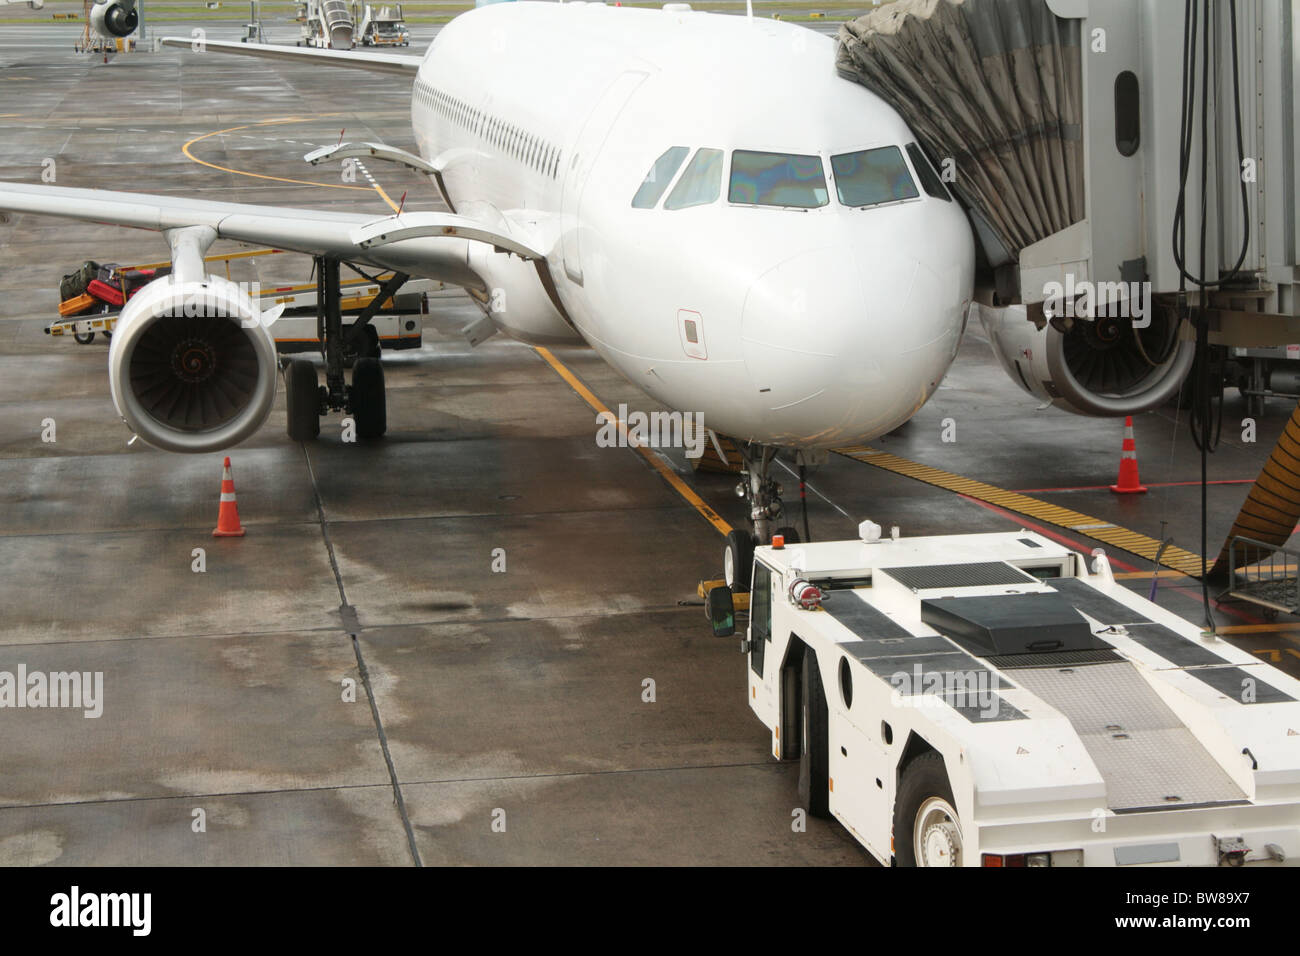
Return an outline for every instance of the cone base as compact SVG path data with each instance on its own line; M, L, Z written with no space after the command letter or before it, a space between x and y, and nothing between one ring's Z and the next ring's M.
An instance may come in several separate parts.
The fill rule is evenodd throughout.
M1148 487L1139 485L1131 487L1124 487L1117 485L1110 485L1110 489L1113 493L1120 494L1127 494L1144 493L1148 491Z
M245 535L245 530L241 527L237 530L233 531L217 529L213 531L212 536L215 537L241 537Z

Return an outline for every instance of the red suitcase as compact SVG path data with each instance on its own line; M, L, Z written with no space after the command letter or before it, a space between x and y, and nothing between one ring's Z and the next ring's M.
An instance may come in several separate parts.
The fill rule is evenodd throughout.
M121 289L95 278L88 283L87 291L100 300L119 307L124 304L125 298Z

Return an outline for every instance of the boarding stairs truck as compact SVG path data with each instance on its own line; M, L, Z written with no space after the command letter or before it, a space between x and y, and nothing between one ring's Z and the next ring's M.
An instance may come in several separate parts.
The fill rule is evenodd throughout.
M363 46L409 46L410 34L403 18L402 8L399 3L395 9L385 5L376 11L370 4L366 4L360 23L359 34Z
M834 817L883 865L1019 867L1026 866L1276 865L1300 859L1300 681L1207 633L1117 584L1100 549L1090 558L1029 532L901 538L864 521L859 540L755 547L748 594L721 585L704 591L715 635L735 633L735 613L747 604L750 618L740 647L747 657L747 700L771 734L776 759L800 761L800 806L812 815Z

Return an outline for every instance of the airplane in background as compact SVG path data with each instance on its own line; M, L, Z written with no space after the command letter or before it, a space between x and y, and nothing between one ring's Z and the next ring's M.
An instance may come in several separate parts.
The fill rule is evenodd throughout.
M136 0L95 0L90 13L90 27L100 37L106 39L126 38L134 33L138 26L139 16L136 7ZM7 5L25 3L33 10L44 9L45 0L0 0L0 5Z
M138 292L121 314L110 348L109 375L115 405L132 432L158 448L182 452L217 451L250 437L271 411L277 368L276 348L251 299L223 277L206 274L201 256L218 237L316 256L325 329L326 387L311 361L294 360L284 369L290 437L314 439L324 409L349 411L362 438L382 435L386 427L382 366L374 358L358 358L347 386L341 356L348 337L337 314L339 263L348 262L396 273L376 298L382 303L408 275L438 279L464 287L485 313L470 340L490 329L533 344L587 343L626 378L669 408L702 415L707 428L735 439L746 460L745 492L755 533L733 532L725 552L729 584L756 541L766 541L781 513L780 490L769 469L782 447L816 457L827 449L871 440L906 423L937 389L956 354L973 294L975 251L969 220L900 116L873 93L835 73L833 39L790 23L694 12L684 3L652 9L522 1L480 6L447 23L423 57L209 42L205 49L396 74L413 83L411 114L418 155L378 143L344 143L308 155L316 164L356 157L397 162L428 175L450 211L388 215L282 208L41 185L0 184L0 209L162 231L171 247L174 271ZM183 314L196 301L225 322Z

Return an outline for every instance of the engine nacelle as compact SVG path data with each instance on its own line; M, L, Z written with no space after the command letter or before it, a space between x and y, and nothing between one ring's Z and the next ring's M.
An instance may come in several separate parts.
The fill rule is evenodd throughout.
M276 345L254 300L235 283L210 274L203 282L182 283L170 275L151 282L128 301L117 322L109 352L110 383L115 407L129 427L150 445L173 452L202 453L224 449L249 437L267 418L274 399L277 369Z
M96 0L90 14L91 27L98 35L108 38L123 38L131 35L138 28L139 16L135 6L135 0Z
M1101 318L1093 320L1075 319L1067 332L1048 321L1039 327L1029 319L1024 304L1000 308L972 304L977 311L1005 371L1021 387L1036 398L1072 413L1093 416L1120 416L1140 413L1160 406L1176 395L1194 360L1194 342L1178 342L1167 356L1162 356L1174 317L1169 309L1152 309L1150 326L1135 331L1129 319Z

